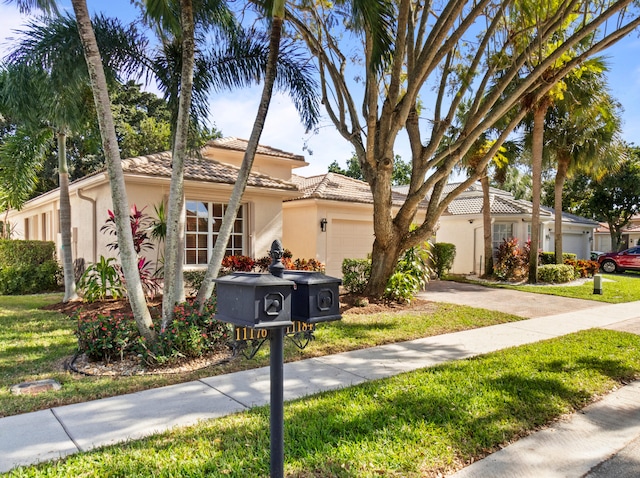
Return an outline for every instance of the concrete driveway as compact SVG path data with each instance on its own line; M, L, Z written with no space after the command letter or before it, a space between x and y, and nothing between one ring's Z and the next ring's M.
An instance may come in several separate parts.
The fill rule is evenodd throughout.
M442 302L488 309L512 314L527 318L534 318L592 308L604 303L587 300L560 297L551 295L531 293L513 290L486 287L474 284L437 280L433 280L428 283L425 291L418 294L419 298L436 302Z

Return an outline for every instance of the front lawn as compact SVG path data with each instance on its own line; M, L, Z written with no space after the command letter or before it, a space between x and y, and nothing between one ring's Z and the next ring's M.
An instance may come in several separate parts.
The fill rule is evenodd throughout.
M111 377L103 376L86 376L64 372L63 362L72 357L78 344L74 335L75 321L57 312L39 310L42 306L60 301L60 295L17 296L0 296L0 416L6 416L168 385L224 373L268 365L268 347L264 347L253 360L248 360L241 356L226 364L178 373ZM467 329L520 320L517 316L468 307L418 302L415 308L371 314L345 314L342 321L319 325L315 334L316 340L303 350L297 349L290 341L286 341L285 360L290 361ZM10 387L16 383L52 377L62 384L62 389L33 396L11 394Z
M625 382L640 377L640 336L619 332L593 329L555 339L501 351L471 359L458 361L336 391L323 393L288 403L285 407L285 474L289 477L407 477L442 476L482 457L564 415L575 411ZM190 477L261 477L269 475L269 407L259 407L250 411L202 423L196 426L68 457L58 462L17 469L10 475L22 477L117 476Z
M594 287L592 279L579 286L555 285L499 285L499 287L511 288L517 290L536 293L553 295L612 303L618 303L640 301L640 274L602 274L603 295L593 293Z

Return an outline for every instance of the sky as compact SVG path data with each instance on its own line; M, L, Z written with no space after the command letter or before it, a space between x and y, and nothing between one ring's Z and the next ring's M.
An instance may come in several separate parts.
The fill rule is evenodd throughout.
M321 119L316 132L307 133L301 124L296 110L286 95L276 94L272 101L260 143L266 145L304 156L308 166L295 170L296 174L308 177L326 173L329 165L335 160L343 167L354 152L352 146L339 135L326 115ZM627 142L640 145L640 39L636 31L602 54L608 58L609 70L608 77L611 93L623 105L623 137ZM261 88L255 87L211 95L211 121L224 135L248 139L257 110ZM27 18L20 14L14 4L7 5L3 1L0 5L0 56L4 56L10 47L10 39L23 24ZM124 21L135 19L136 11L129 0L111 0L107 1L87 1L91 12L98 10L109 16L117 17ZM405 141L400 138L396 145L396 152L406 161L411 157ZM58 1L63 7L70 4L64 1Z

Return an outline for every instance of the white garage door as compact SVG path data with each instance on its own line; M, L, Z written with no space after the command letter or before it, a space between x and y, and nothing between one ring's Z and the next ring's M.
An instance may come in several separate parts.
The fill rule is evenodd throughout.
M352 259L365 258L371 253L374 238L372 221L360 221L337 219L333 219L328 225L327 230L328 236L326 273L331 276L338 277L342 277L342 273L341 269L343 260L346 258Z
M588 239L585 234L563 234L563 243L562 247L564 253L572 253L577 255L577 259L586 259L586 242Z

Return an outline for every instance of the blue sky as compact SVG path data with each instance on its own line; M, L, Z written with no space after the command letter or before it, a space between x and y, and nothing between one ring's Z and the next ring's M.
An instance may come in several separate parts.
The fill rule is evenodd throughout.
M329 164L336 159L343 167L352 154L352 147L335 130L328 118L322 118L317 134L307 134L299 121L298 115L287 96L276 95L272 103L260 143L303 155L310 166L296 170L299 175L308 176L325 173ZM608 58L610 69L608 77L612 93L624 107L623 122L623 135L626 141L640 145L640 38L634 33L604 53ZM248 139L257 109L261 88L256 87L248 89L212 95L211 104L212 120L225 135ZM13 36L12 31L21 27L25 20L14 5L8 5L2 2L0 8L0 54L5 55L9 44L7 38ZM137 13L128 0L88 1L90 10L101 9L106 15L120 17L124 22L133 19ZM406 161L410 156L408 150L399 140L396 150ZM61 5L70 5L62 0ZM307 150L302 149L306 143Z

